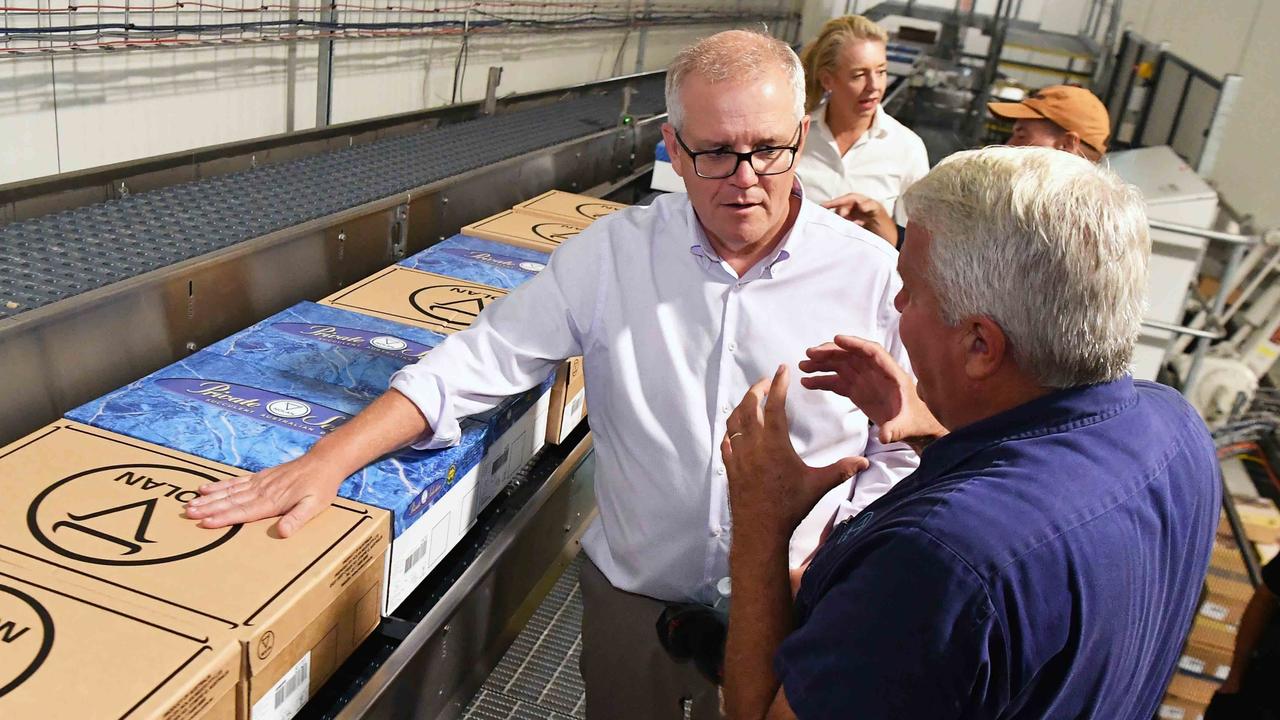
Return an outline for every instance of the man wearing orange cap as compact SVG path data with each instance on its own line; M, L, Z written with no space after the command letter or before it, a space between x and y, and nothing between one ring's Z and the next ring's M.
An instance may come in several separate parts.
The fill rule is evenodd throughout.
M1013 133L1007 144L1013 146L1034 146L1051 147L1081 156L1097 164L1105 154L1110 133L1110 117L1105 105L1089 90L1077 86L1057 85L1040 89L1018 103L998 102L988 103L989 110L997 117L1014 121ZM891 213L873 199L865 198L856 204L856 214L863 219L860 223L898 247L905 235L902 228L896 227Z
M1097 163L1106 151L1106 145L1110 132L1110 117L1104 104L1089 90L1076 86L1058 85L1044 88L1035 92L1019 103L989 103L988 108L994 116L1014 121L1013 135L1007 144L1015 146L1036 146L1051 147L1082 156Z

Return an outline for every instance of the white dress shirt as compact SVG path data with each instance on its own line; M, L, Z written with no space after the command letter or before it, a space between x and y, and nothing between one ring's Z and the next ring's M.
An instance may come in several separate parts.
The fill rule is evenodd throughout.
M821 203L851 192L860 193L878 201L889 211L899 225L906 225L906 214L897 201L908 186L929 172L929 161L924 143L914 132L893 118L881 108L877 108L871 126L841 157L836 140L825 120L827 105L824 101L811 115L811 130L803 152L797 161L796 170L810 200Z
M827 521L859 511L916 468L919 459L903 444L881 445L866 416L840 395L801 388L795 365L809 348L844 332L881 342L905 367L907 363L898 335L896 253L883 240L804 199L792 230L773 254L741 277L715 255L684 193L662 196L649 207L631 207L598 220L555 252L547 268L504 298L490 304L470 328L452 335L417 363L398 372L390 383L417 405L435 432L416 447L437 447L457 441L458 418L493 406L500 398L534 386L562 359L582 354L596 455L595 488L599 512L582 541L587 554L617 588L665 600L715 600L715 583L727 575L730 521L725 470L719 451L726 420L750 386L785 362L793 367L787 407L794 446L809 465L822 466L849 455L866 455L872 466L857 477L852 499L847 482L825 497L793 537L792 558L800 561L816 546Z

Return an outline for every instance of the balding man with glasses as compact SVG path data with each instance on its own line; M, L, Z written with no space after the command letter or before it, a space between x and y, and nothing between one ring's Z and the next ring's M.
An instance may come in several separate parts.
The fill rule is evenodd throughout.
M881 343L906 365L898 334L896 252L876 236L805 199L792 169L809 128L800 61L784 43L756 33L732 31L711 36L679 54L668 73L666 142L688 190L607 216L558 248L545 271L481 313L471 328L455 334L392 380L391 389L353 421L327 436L300 460L258 474L230 500L215 491L188 512L210 526L284 513L281 531L288 534L326 504L346 475L396 446L442 447L458 436L458 419L535 385L565 358L582 355L596 451L595 487L600 512L581 542L587 556L581 580L585 608L582 657L589 719L719 717L717 691L690 663L678 664L666 656L653 629L667 602L715 603L727 575L731 524L724 465L717 451L729 414L755 379L842 333ZM814 550L825 528L868 505L915 468L919 460L905 444L881 445L865 414L837 394L804 390L797 384L790 393L791 439L804 462L849 479L823 499L796 534L791 557L797 567Z

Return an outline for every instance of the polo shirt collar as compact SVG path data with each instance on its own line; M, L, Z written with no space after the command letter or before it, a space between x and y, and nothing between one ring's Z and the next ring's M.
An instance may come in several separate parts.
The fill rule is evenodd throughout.
M1133 406L1137 401L1137 394L1132 377L1127 375L1117 380L1094 385L1058 390L993 416L983 419L960 428L929 445L922 454L920 469L916 474L918 481L927 483L947 473L973 456L991 447L1005 442L1031 438L1089 425L1108 419Z

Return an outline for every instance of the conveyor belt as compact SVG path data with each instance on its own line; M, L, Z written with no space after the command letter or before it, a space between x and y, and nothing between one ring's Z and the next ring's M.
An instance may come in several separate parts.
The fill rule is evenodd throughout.
M622 107L620 89L545 106L451 125L291 161L133 195L95 205L0 226L0 320L98 288L279 230L614 126ZM662 78L639 80L629 111L638 118L663 112Z

